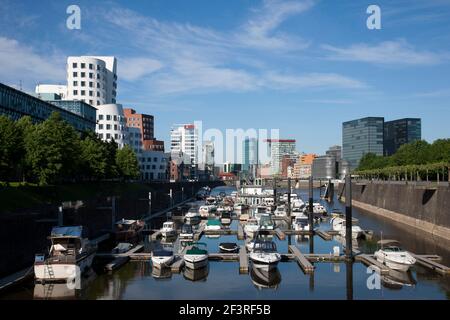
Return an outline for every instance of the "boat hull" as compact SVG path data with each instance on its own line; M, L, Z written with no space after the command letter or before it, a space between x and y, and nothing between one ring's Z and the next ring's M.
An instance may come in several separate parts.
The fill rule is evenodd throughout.
M250 253L250 260L251 260L254 267L258 269L261 269L266 271L270 271L276 268L278 264L281 259L278 255L276 256L274 255L268 256Z
M161 268L166 267L170 265L174 259L174 256L161 257L157 256L156 257L152 257L152 263L155 268Z
M202 268L207 266L208 262L208 256L206 255L185 255L184 258L185 266L190 269L197 269Z
M49 264L43 263L35 264L34 267L35 279L39 282L53 282L66 281L69 279L75 279L75 277L80 276L79 272L83 273L89 270L92 264L96 252L93 252L77 260L76 263L47 263Z

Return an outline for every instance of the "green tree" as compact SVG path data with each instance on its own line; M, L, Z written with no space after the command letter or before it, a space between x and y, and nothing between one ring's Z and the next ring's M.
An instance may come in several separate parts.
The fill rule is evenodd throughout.
M131 147L126 145L121 149L117 150L116 159L116 163L121 177L125 179L132 179L138 177L140 173L138 160L135 153Z
M78 135L74 128L63 120L58 112L53 112L49 118L40 124L36 125L32 133L26 136L25 143L27 154L27 162L31 165L32 171L38 182L42 185L59 182L75 177L78 171L80 162L80 140Z
M431 160L430 162L445 162L450 163L450 139L439 139L434 141L430 148Z
M17 170L18 168L17 164L21 162L21 160L24 156L24 150L22 142L23 141L21 133L17 129L15 122L9 118L5 116L0 116L0 180L4 180L8 181L16 176L18 172Z
M117 156L116 156L118 149L118 144L112 139L111 141L107 142L103 142L106 148L106 160L107 164L106 173L106 177L111 178L115 178L119 177L119 171L118 169L116 160Z
M425 164L430 162L431 158L431 151L430 144L423 140L418 140L401 146L394 155L391 155L392 165L396 166L416 164Z
M31 173L30 171L31 166L29 162L27 161L26 150L25 142L29 136L33 134L35 128L30 116L22 116L16 123L16 127L19 134L21 138L21 142L24 154L24 155L21 159L20 163L18 163L20 175L24 183L29 178Z
M82 175L97 180L107 177L108 165L108 152L106 143L102 141L98 138L94 132L89 132L91 133L86 133L84 139L80 142L81 150L81 167Z

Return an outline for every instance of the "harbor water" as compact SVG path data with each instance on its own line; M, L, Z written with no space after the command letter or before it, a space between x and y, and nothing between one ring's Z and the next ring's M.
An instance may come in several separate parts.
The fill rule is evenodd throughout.
M281 261L271 275L263 274L250 266L248 274L239 274L239 262L210 261L207 268L193 271L184 268L180 273L162 272L152 268L151 261L131 261L116 271L109 273L95 269L82 279L80 289L69 289L66 284L35 284L31 282L18 286L1 295L0 299L163 299L190 299L194 300L215 299L384 299L450 299L450 277L446 277L417 265L413 266L409 272L379 276L360 262L349 263L339 262L314 262L315 269L313 274L304 274L296 261ZM418 232L360 210L353 208L353 217L358 219L358 224L363 230L373 230L373 239L361 240L354 243L354 248L366 253L373 253L376 249L376 242L381 238L398 240L406 250L419 254L436 254L442 256L441 264L450 265L450 252L435 239L424 233ZM304 253L310 253L311 248L314 253L331 254L336 246L342 253L345 240L336 236L329 242L315 235L312 247L308 236L288 236L282 241L275 235L270 237L275 242L280 253L288 253L288 244L295 245ZM200 241L206 243L209 252L219 252L219 242L234 242L240 245L246 244L244 240L238 240L234 234L217 237L203 236ZM324 200L319 200L319 191L315 190L315 201L322 203L330 213L334 208L345 212L343 204L336 199L330 203ZM160 240L153 241L147 236L144 240L145 251L148 252L161 246ZM229 187L220 187L212 190L212 194L229 193L236 189ZM325 220L315 227L324 230L332 229L329 221ZM158 229L167 218L161 216L151 223ZM307 189L294 191L306 202L308 196ZM277 226L282 230L288 228L287 222L277 220ZM237 230L239 221L234 220L229 227L233 230ZM180 245L178 239L174 244L174 250L178 249Z

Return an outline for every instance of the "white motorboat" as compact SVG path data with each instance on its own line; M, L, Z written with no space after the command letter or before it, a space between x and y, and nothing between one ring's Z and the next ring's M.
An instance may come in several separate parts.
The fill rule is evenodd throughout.
M416 259L410 253L403 249L399 246L399 242L395 240L382 240L378 242L380 249L375 252L374 255L377 260L378 261L384 264L388 267L395 270L404 271L408 271L410 267L416 263Z
M254 245L253 249L250 254L250 259L254 267L266 270L270 270L275 269L281 259L281 255L277 252L276 245L273 241L263 241L257 240Z
M152 263L154 267L159 268L167 267L171 264L174 259L173 251L169 250L162 249L160 250L156 250L152 252L152 258L151 256Z
M97 247L92 245L86 236L85 231L82 226L66 226L64 227L53 227L50 235L51 245L48 257L43 254L37 254L35 258L34 271L36 280L41 282L64 281L68 279L74 279L82 273L88 271L92 264Z
M309 219L307 216L303 215L299 216L296 216L294 221L292 224L292 228L297 231L309 231L310 229L309 223Z
M252 237L259 231L259 225L257 220L255 219L248 219L245 225L244 226L244 231L247 236Z
M221 230L221 223L219 219L211 218L207 221L204 231L217 231Z
M207 266L208 262L208 251L205 249L200 248L202 247L206 247L206 243L196 242L194 243L193 243L191 248L187 250L183 257L185 264L186 267L192 269L198 269Z
M313 211L315 214L319 214L326 215L327 213L327 211L323 205L319 203L313 203Z
M283 217L287 215L285 206L283 205L278 205L274 213L276 217L277 216Z
M194 232L192 226L193 225L187 224L183 224L183 225L180 232L179 238L185 240L189 240L194 238Z
M175 223L170 221L166 221L168 222L164 222L162 227L160 230L162 237L166 238L175 237L177 233L175 225Z
M186 223L193 224L199 223L201 219L201 216L196 209L190 209L186 214L184 218Z
M199 211L199 213L202 218L206 218L217 211L217 207L214 205L203 205L205 206L200 206Z
M272 219L271 215L267 214L263 214L260 216L259 223L259 231L264 231L269 230L267 231L273 230L275 229L275 225Z
M332 223L332 228L334 231L338 231L341 236L345 237L346 235L346 222L344 218L339 217L335 217L330 220L331 225ZM352 237L353 239L357 239L363 236L364 232L360 227L356 225L352 225Z
M232 220L231 215L231 213L227 211L224 211L221 213L220 222L225 225L231 224Z
M255 244L255 240L251 240L247 241L245 245L248 252L251 252L253 249Z
M215 197L214 196L211 196L207 197L205 201L206 205L215 205L217 202Z

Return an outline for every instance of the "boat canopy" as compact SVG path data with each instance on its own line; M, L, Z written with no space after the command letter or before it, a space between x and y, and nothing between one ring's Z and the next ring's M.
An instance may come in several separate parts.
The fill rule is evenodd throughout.
M219 225L219 226L221 225L220 220L214 219L208 219L207 224L209 226L215 226Z
M188 224L184 224L182 227L182 233L192 233L193 231L193 230L192 226Z
M72 237L81 238L82 236L83 231L83 227L81 226L68 226L64 227L53 227L51 231L51 237Z
M264 241L258 240L260 241L256 241L254 245L254 251L257 252L276 252L276 244L272 241Z

